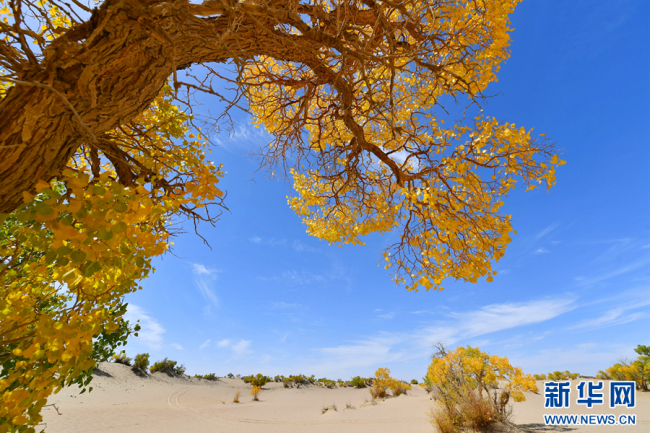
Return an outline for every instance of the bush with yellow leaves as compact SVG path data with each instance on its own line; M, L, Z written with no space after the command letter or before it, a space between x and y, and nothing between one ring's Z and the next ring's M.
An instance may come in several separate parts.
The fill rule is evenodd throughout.
M389 389L394 397L404 394L409 390L411 390L411 386L408 384L391 377L390 376L390 370L387 368L379 368L375 374L376 378L374 379L373 384L369 391L373 398L384 398L388 395L387 390Z
M508 405L511 397L515 402L525 401L525 391L537 391L535 380L531 375L523 373L521 368L511 366L507 358L488 355L477 348L467 347L459 347L453 351L447 351L443 344L437 344L437 351L432 358L432 362L428 368L427 377L437 397L437 407L431 411L431 422L441 432L457 432L465 430L480 430L499 423L508 423L509 412Z
M650 346L638 345L635 351L640 355L635 361L630 361L623 359L617 363L603 371L598 372L597 378L604 379L627 381L635 381L637 389L645 391L650 390Z

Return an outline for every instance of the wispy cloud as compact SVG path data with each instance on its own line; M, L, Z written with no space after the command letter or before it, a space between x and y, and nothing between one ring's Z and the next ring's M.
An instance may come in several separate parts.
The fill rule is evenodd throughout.
M253 352L249 349L252 341L248 340L241 340L235 343L228 339L225 339L218 342L217 346L221 348L229 348L232 350L234 357L239 357L248 354Z
M536 254L540 254L549 253L550 251L543 248L540 248L536 250L532 253Z
M231 348L232 350L235 354L240 356L251 352L249 349L251 341L249 340L240 340L240 341L232 345Z
M554 224L549 226L548 226L534 236L532 240L535 242L538 241L553 231L558 227L558 224Z
M399 333L391 333L383 332L340 346L315 349L322 357L314 361L317 370L326 371L332 370L331 365L336 365L337 371L374 367L379 359L385 364L391 362L403 362L429 355L433 344L440 341L452 345L474 338L505 330L543 322L565 313L575 308L574 298L567 298L558 300L539 300L522 303L511 303L487 305L479 309L460 313L447 314L447 319L434 325L421 327L411 332ZM430 312L424 310L413 312L417 314L425 314Z
M270 141L270 137L266 130L262 127L258 128L253 125L250 118L240 121L236 121L232 129L226 134L212 135L210 138L221 148L229 152L233 152L237 149L245 150L266 144Z
M264 277L258 277L259 280L263 281L281 283L281 284L290 286L297 285L303 285L315 283L320 283L327 280L324 276L305 271L297 271L294 270L290 271L283 271L280 276Z
M379 318L386 319L390 319L394 318L396 313L394 312L389 312L391 313L381 314L383 315L378 315Z
M213 285L218 275L219 270L214 269L210 269L201 264L192 264L195 284L204 298L213 304L215 307L218 306L218 300L213 291ZM206 311L204 307L204 313L209 314L210 312L209 307Z
M140 325L141 329L138 333L137 341L142 343L152 349L158 349L162 348L163 337L161 335L167 331L159 323L144 310L138 306L133 304L129 304L124 318L133 324L138 321Z
M200 347L199 345L199 350L203 350L204 349L210 345L211 341L209 338L208 340L206 340Z
M170 346L178 350L183 350L183 347L180 345L176 343L172 343Z
M598 300L588 305L606 305L608 308L597 317L584 320L577 324L568 328L574 330L581 330L588 331L627 323L641 319L649 316L647 311L633 311L646 307L650 305L650 293L645 289L640 291L627 291L615 296Z
M644 267L650 262L650 255L649 255L632 263L618 268L614 270L600 275L595 277L589 278L582 276L575 279L580 281L581 285L589 285L605 281L615 277L623 275Z
M317 252L318 250L309 246L304 244L297 240L294 240L293 245L293 249L298 252Z
M272 308L281 309L302 307L301 305L296 303L276 302L272 302L271 305Z
M260 244L262 241L263 240L259 237L255 236L248 239L251 242L256 244Z

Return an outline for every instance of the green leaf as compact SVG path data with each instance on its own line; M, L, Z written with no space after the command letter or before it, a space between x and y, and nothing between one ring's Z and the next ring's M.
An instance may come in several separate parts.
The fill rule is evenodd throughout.
M128 208L128 207L125 203L121 202L117 202L112 207L115 212L121 213L127 210Z
M45 259L47 264L51 264L55 259L57 255L56 251L50 250L48 251L47 251L45 255Z
M76 263L80 263L84 261L86 257L87 254L83 251L78 250L73 252L72 252L70 256L71 256L73 262Z
M34 207L37 212L43 215L50 215L54 213L53 209L49 206L43 202L37 202Z
M128 227L126 223L122 221L121 221L116 224L115 225L112 230L115 233L123 233Z
M73 249L67 246L62 246L57 249L57 254L60 256L65 256L70 254L73 250Z
M97 185L94 185L92 189L92 194L101 196L105 194L106 193L106 189L101 186Z

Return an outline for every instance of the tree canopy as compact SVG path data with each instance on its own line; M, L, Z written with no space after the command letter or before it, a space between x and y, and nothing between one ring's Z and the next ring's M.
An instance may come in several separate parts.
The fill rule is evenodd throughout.
M249 0L163 1L109 0L88 5L76 0L0 0L0 223L0 278L4 283L0 305L0 363L16 366L1 376L0 432L36 424L46 397L92 367L92 337L120 329L122 295L138 289L138 282L151 271L151 258L167 251L179 220L214 223L224 205L217 185L223 169L208 160L206 135L197 128L191 115L193 92L203 91L226 103L226 110L244 108L272 137L261 158L268 170L292 176L296 193L288 203L303 219L310 234L336 244L361 243L363 235L399 230L400 240L385 251L386 267L394 269L394 280L412 290L441 288L444 278L492 281L491 261L500 259L512 237L511 216L499 211L518 180L528 189L555 185L555 168L563 163L547 139L531 137L531 130L484 115L485 92L509 54L509 15L519 1L513 0L358 0ZM445 111L457 103L467 107L454 124L444 125ZM220 91L226 83L235 89L229 95Z

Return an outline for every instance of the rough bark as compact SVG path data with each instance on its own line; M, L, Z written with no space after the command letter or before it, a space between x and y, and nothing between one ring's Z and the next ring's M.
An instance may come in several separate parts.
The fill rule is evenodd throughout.
M282 18L293 20L286 11L259 11L258 6L207 1L201 5L191 5L185 0L169 2L126 0L122 1L108 0L86 22L71 29L48 47L39 63L19 72L13 87L0 103L0 213L9 213L22 204L22 191L32 191L39 179L49 180L60 172L78 147L84 143L93 144L99 135L131 120L148 106L159 92L172 72L196 63L223 62L233 59L249 59L262 54L280 59L315 63L314 41L297 38L273 38L274 27Z

